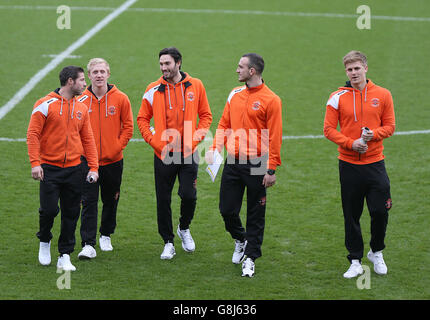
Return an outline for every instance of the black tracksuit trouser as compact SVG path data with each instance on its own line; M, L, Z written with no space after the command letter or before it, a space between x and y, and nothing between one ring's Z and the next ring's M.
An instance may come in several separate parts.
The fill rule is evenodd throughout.
M82 162L84 179L83 184L81 220L80 233L81 235L82 247L87 244L94 247L96 243L98 216L98 206L99 192L103 204L102 209L101 222L99 231L102 236L109 236L114 233L117 223L117 209L120 197L120 188L122 180L123 166L123 159L117 162L99 167L99 178L97 182L93 183L86 182L86 179L89 169L86 159L82 156Z
M165 243L169 242L173 243L174 235L172 221L171 198L173 188L177 177L179 182L178 194L181 199L179 225L181 230L188 229L191 222L194 216L197 198L197 191L196 187L198 170L198 154L191 155L185 159L181 154L174 154L170 152L169 157L176 160L167 164L154 155L154 166L155 184L157 203L157 214L158 230L160 235Z
M347 257L350 261L354 259L361 260L364 249L360 223L360 218L362 214L364 203L365 198L371 219L370 231L371 231L370 247L373 252L382 250L386 247L384 242L388 220L388 212L392 205L390 190L390 182L385 167L384 160L375 163L363 165L357 165L339 160L339 168L341 191L342 205L344 217L345 235L345 245L349 253Z
M44 179L40 183L40 187L39 194L40 198L39 219L39 230L36 234L41 242L49 242L53 236L51 232L55 218L61 209L61 226L60 235L58 241L58 250L60 254L69 254L74 251L75 241L75 233L77 221L79 217L82 186L82 172L81 165L64 168L46 164L41 164L44 174ZM60 201L60 208L57 206Z
M257 259L262 255L261 248L263 241L265 222L266 200L266 188L261 184L265 175L251 175L251 168L260 166L249 163L240 164L238 159L233 160L229 157L227 162L224 166L221 181L219 209L224 221L226 230L230 233L233 239L241 241L247 240L247 245L245 251L245 255L253 260ZM242 224L240 214L245 187L247 190L247 204L246 231Z

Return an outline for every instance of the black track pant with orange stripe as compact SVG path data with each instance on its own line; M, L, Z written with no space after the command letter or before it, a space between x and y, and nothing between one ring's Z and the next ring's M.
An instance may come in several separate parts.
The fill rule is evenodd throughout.
M178 195L181 199L179 225L181 230L188 229L194 216L197 198L197 192L196 185L197 181L199 157L196 153L184 159L181 153L171 153L163 160L154 155L154 168L155 184L157 203L157 220L159 233L165 243L169 242L173 243L174 235L173 231L171 202L172 192L177 177L179 181Z
M258 258L262 255L261 248L263 241L265 222L266 200L266 189L262 184L264 175L258 174L252 174L251 169L256 166L249 162L242 164L237 159L232 161L231 158L227 158L227 162L224 167L221 180L219 209L224 220L226 229L231 235L233 239L241 241L247 240L247 245L245 251L245 255L254 260ZM240 215L245 187L247 194L247 205L246 230L242 225Z
M349 253L347 257L350 261L354 259L361 260L364 250L360 222L360 218L363 212L364 200L366 199L368 209L370 214L371 232L370 247L373 252L382 250L386 247L384 242L388 220L388 212L392 204L390 190L390 182L385 167L384 160L370 164L362 165L357 165L339 160L339 170L341 189L342 205L344 217L345 235L345 245Z
M61 210L61 226L60 235L58 241L58 250L60 254L69 254L74 251L76 225L79 217L82 188L82 172L81 165L64 168L46 164L42 164L44 175L44 180L40 182L40 191L39 230L36 235L43 242L49 242L53 236L51 232L55 218ZM60 208L57 206L60 201Z
M89 245L95 247L96 243L98 216L98 202L100 193L103 205L102 209L100 229L99 229L100 235L107 236L111 236L115 231L117 223L117 210L120 197L120 189L122 181L123 165L123 159L108 165L100 166L98 171L99 175L99 179L94 183L90 183L85 180L90 169L85 158L81 156L83 172L83 187L82 202L81 223L80 230L82 247Z

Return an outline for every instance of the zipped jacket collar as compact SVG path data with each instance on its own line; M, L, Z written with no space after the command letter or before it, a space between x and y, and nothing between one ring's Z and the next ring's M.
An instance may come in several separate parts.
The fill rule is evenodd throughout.
M183 103L183 109L181 110L185 111L185 95L184 93L186 89L192 85L190 81L191 77L187 74L184 72L180 71L180 73L182 77L180 81L174 85L171 84L167 82L164 78L165 77L161 77L161 83L159 86L158 91L162 93L166 93L166 86L167 88L167 93L169 105L169 109L172 109L172 107L170 95L170 87L178 86L178 84L181 88L181 91Z
M108 105L108 94L117 90L115 86L110 84L107 84L108 89L104 96L103 96L100 100L105 96L105 115L106 119L108 115L108 109L107 111ZM92 109L91 110L92 105L93 97L98 101L99 101L99 99L97 97L92 90L92 85L90 85L87 89L90 94L90 102L89 107L90 113Z
M59 114L62 115L63 113L63 105L64 101L69 101L66 99L59 93L60 89L61 88L58 88L48 94L48 96L58 98L56 99L61 99L60 111ZM73 119L73 116L75 107L76 97L71 97L73 98L69 100L73 100L73 105L71 115L71 119Z
M361 93L363 91L353 88L350 81L346 81L346 83L344 87L339 87L340 90L345 90L352 91L353 95L353 103L354 119L357 123L358 120L356 114L356 104L355 99L356 91ZM367 100L367 93L368 89L371 89L374 85L372 81L368 79L366 81L366 85L364 89L364 102L368 101Z

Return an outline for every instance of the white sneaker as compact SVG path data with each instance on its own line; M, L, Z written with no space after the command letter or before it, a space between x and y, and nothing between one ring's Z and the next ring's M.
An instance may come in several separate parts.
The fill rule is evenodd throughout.
M173 258L176 253L175 250L173 243L168 242L168 243L165 244L164 249L160 257L161 259L165 260L169 260Z
M242 264L242 277L253 277L255 272L255 265L254 261L250 258L246 258L246 259Z
M195 243L192 237L189 229L184 230L180 230L180 229L178 224L177 233L178 235L182 241L182 245L183 249L187 252L191 252L195 251Z
M364 271L361 264L359 260L352 260L351 264L349 268L343 275L344 278L348 278L348 279L356 277L364 273Z
M103 251L112 251L113 249L112 245L111 244L111 238L109 236L105 236L101 235L99 239L100 250L101 249Z
M383 258L383 256L382 251L375 252L375 253L370 250L367 255L367 257L374 265L374 269L375 273L380 274L378 275L383 275L387 274L387 267Z
M82 249L80 253L78 254L78 258L81 259L92 259L96 257L96 250L90 245L85 245Z
M67 254L63 254L58 258L57 267L59 269L61 269L65 271L74 271L76 270L75 266L72 265L70 260L70 256Z
M51 263L50 244L52 242L40 242L38 258L41 265L48 265Z
M234 264L238 264L242 262L245 256L245 250L247 243L247 241L242 242L238 240L235 240L235 247L234 252L232 257L232 261Z

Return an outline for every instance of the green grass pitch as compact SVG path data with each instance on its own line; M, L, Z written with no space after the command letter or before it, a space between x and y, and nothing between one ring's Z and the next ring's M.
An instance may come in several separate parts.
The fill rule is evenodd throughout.
M218 208L220 177L211 182L202 163L199 169L197 210L190 229L198 247L193 255L185 253L176 237L176 257L170 261L159 260L163 245L157 231L152 148L142 141L131 141L124 152L124 171L116 232L112 237L114 252L106 253L97 249L98 257L91 261L77 261L81 238L76 230L77 245L70 258L78 270L71 274L70 289L58 290L56 266L60 216L56 218L53 230L51 267L44 267L38 264L38 182L32 181L25 140L27 127L34 102L59 86L58 73L63 66L71 64L85 66L90 58L101 56L110 62L112 75L110 80L130 97L135 121L146 85L159 77L158 51L167 46L177 46L183 54L183 70L202 80L205 85L214 120L210 130L215 131L230 89L239 85L235 71L241 54L257 51L265 60L264 82L283 99L283 136L321 136L326 102L330 93L346 81L341 59L351 49L361 50L369 56L369 79L391 90L394 100L398 132L430 129L430 37L430 2L417 0L343 1L339 0L241 1L166 1L140 0L112 21L41 80L0 122L0 149L3 156L0 166L0 299L129 299L133 300L196 299L292 300L301 299L360 299L414 300L430 298L430 218L430 138L429 134L394 135L385 141L386 167L391 180L393 207L390 212L384 255L389 269L388 275L378 277L365 257L362 263L371 267L371 288L359 290L356 281L342 278L347 266L337 167L337 146L324 138L284 139L282 149L282 166L277 170L277 186L268 190L263 256L256 262L256 276L252 279L242 279L240 267L230 263L234 244L225 230ZM46 55L59 54L125 1L37 0L0 1L0 37L2 44L0 55L0 107L6 104L18 90L53 59ZM361 30L356 27L357 7L366 3L371 9L371 29ZM57 29L57 7L64 4L71 6L71 29ZM365 208L361 221L366 253L370 237L369 214ZM177 223L179 204L175 186L172 204L175 227ZM136 125L133 139L142 139ZM246 202L241 213L245 219Z

